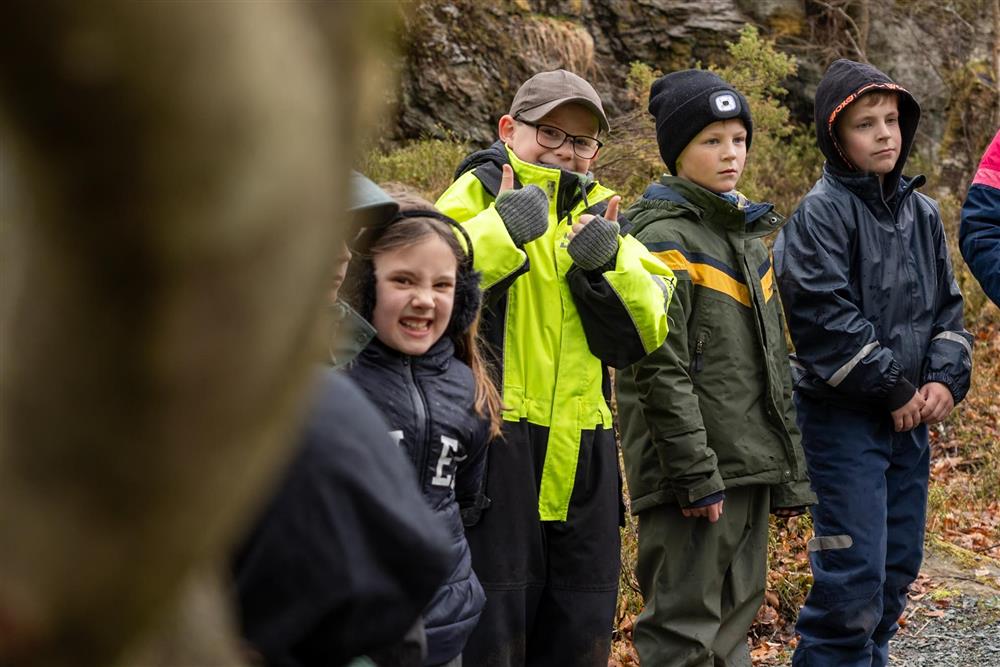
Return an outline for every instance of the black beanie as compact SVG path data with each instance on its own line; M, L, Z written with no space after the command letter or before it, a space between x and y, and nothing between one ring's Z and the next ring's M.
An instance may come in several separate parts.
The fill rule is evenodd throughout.
M752 119L746 98L717 75L708 71L693 69L670 73L654 81L651 87L648 111L655 117L656 134L660 155L671 174L676 175L676 162L679 155L695 136L708 125L719 120L738 118L742 120L746 129L746 146L749 151L752 138Z

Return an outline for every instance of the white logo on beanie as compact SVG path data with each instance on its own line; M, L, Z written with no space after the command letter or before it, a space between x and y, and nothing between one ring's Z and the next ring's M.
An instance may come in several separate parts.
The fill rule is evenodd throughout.
M730 118L739 115L741 108L741 104L735 93L731 91L720 91L711 95L710 102L714 115L718 118Z

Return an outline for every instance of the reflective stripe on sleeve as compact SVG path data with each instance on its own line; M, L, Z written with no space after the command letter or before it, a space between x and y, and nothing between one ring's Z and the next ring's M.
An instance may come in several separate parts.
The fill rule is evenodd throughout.
M839 386L842 382L858 363L873 350L881 345L877 340L866 345L858 351L855 356L833 374L827 382L830 386L835 387Z
M966 351L970 356L972 353L972 347L966 338L957 332L949 331L945 331L934 336L933 340L943 339L958 343L965 347Z

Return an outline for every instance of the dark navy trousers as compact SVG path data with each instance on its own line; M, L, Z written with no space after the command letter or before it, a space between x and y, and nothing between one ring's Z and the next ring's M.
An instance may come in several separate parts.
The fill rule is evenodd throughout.
M916 579L922 559L929 471L929 444L926 424L907 432L895 433L890 415L868 413L829 405L796 393L795 400L811 484L819 499L812 509L815 536L808 545L814 583L795 627L801 639L793 658L793 667L884 667L888 661L888 643L899 627L897 622L903 610L909 585Z

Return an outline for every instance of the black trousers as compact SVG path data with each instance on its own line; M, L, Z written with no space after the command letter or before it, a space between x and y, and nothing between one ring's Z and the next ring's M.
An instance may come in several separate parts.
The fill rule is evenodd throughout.
M490 444L486 489L492 505L483 512L480 522L466 531L475 570L487 594L486 608L463 653L464 664L477 667L551 666L606 667L610 651L620 569L621 484L616 446L612 430L583 431L575 481L566 522L539 521L538 496L548 432L546 428L522 422L504 422L504 439Z

